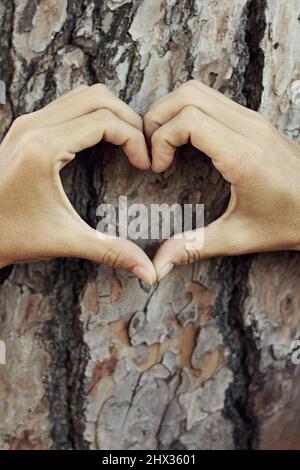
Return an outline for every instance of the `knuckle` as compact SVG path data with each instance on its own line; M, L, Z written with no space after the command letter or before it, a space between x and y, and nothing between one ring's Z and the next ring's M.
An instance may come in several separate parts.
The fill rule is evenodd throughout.
M143 132L142 133L139 129L132 127L128 127L127 131L127 139L131 141L131 143L136 145L137 146L141 145L144 142L145 138Z
M257 144L252 142L248 142L247 144L242 146L236 153L233 159L222 164L221 172L229 177L231 183L236 185L241 184L247 183L251 178L255 177L260 168L264 158L264 151L262 147ZM237 146L232 142L231 147Z
M249 176L248 171L246 171L247 164L245 164L245 159L241 158L236 158L236 160L234 164L232 164L228 165L225 169L225 173L228 173L230 176L230 180L232 184L236 185L240 184L243 180L243 179L248 177Z
M27 150L32 144L32 142L36 142L36 134L35 130L31 129L29 129L22 133L22 136L20 136L19 141L18 143L23 146L24 150Z
M183 265L190 264L191 264L199 260L200 258L200 250L196 249L191 250L184 246L180 259L179 264Z
M23 150L24 156L36 158L41 152L45 152L45 149L49 149L49 138L44 130L40 129L30 129L25 131L19 140L19 145Z
M201 120L202 115L200 111L196 108L193 106L185 106L181 112L181 118L185 120L186 119L190 119L199 121L200 118Z
M99 109L101 109L107 101L110 92L106 86L98 83L99 84L92 85L88 91L91 102Z
M231 163L228 173L230 173L231 181L234 184L239 184L249 180L256 172L256 167L259 167L260 160L263 158L263 150L259 146L253 145L249 145L241 151L239 153L235 158L234 163Z
M145 139L144 134L140 129L134 128L132 130L132 137L133 137L138 140L140 141L142 140L144 141Z
M144 119L145 123L150 123L155 122L155 112L151 109L145 114Z
M102 260L102 263L107 264L115 268L116 267L121 267L121 260L120 262L121 255L121 251L117 249L114 247L110 248L103 254Z
M145 114L144 119L144 127L145 131L148 135L151 134L157 130L161 125L162 124L160 112L159 110L160 108L154 105L153 109L151 109Z
M178 87L175 91L175 95L184 97L186 96L190 96L192 91L194 94L194 87L193 80L189 80Z
M151 143L152 147L158 146L162 139L163 141L164 139L164 132L163 128L160 128L152 134L151 139Z
M143 133L144 129L144 127L143 118L139 115L137 114L136 116L137 128L139 131L139 132Z
M91 93L96 95L97 97L99 94L108 93L109 91L109 90L105 85L101 83L99 83L92 85L90 88Z
M24 132L28 127L31 120L31 117L33 113L29 113L31 114L27 114L17 117L14 121L11 127L11 132L15 134L18 134Z
M98 120L102 121L113 120L111 119L115 116L114 115L109 109L105 108L101 108L93 113L93 117L94 117Z

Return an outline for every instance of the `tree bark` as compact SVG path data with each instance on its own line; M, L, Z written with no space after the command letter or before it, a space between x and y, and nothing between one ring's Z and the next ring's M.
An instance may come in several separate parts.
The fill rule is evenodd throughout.
M300 256L289 252L213 259L176 269L156 287L149 288L129 274L81 260L65 259L11 267L0 271L0 339L6 341L7 365L0 365L0 448L5 449L191 449L300 448L300 366L293 366L291 360L293 341L300 337ZM91 0L0 0L0 77L7 85L7 104L0 107L0 131L3 136L14 118L41 107L78 84L103 82L142 115L156 99L192 77L203 81L244 105L260 111L291 138L300 141L300 23L300 0L223 0ZM81 154L62 174L63 183L70 200L82 217L96 227L96 208L102 201L116 203L120 195L127 195L130 202L159 203L205 203L206 224L219 216L227 205L229 187L206 158L190 147L183 148L170 170L161 175L136 171L116 148L101 144ZM154 243L144 247L150 255L158 248Z

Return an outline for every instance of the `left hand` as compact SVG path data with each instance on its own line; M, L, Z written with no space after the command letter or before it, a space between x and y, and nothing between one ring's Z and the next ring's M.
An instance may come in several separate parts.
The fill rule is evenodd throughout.
M150 166L145 139L142 132L143 124L141 117L115 96L103 84L96 84L90 87L84 86L78 87L39 110L20 117L15 120L0 146L0 268L11 264L60 257L70 257L81 258L128 270L147 283L152 284L156 279L156 273L150 260L140 247L130 241L98 233L82 219L72 206L64 191L60 177L60 170L75 158L75 154L98 143L102 140L121 146L132 164L138 168L144 169Z

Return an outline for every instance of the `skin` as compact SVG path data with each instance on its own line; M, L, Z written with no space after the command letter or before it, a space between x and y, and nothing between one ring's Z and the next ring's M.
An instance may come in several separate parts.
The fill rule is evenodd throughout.
M21 117L16 120L0 146L0 268L13 263L58 257L73 257L87 259L130 271L149 284L161 279L176 266L215 256L279 250L299 250L300 202L300 147L290 141L259 114L235 103L216 91L192 79L153 105L143 120L128 106L116 97L104 85L81 86L40 110ZM190 240L191 233L183 234L182 239L173 238L165 242L154 257L153 264L143 251L130 241L101 235L83 221L73 208L64 192L59 175L60 170L74 159L76 153L103 140L121 146L132 164L142 170L151 167L144 134L152 148L152 171L161 173L171 165L176 148L189 142L208 156L216 168L231 185L231 198L225 213L217 220L204 228L204 244Z
M59 175L60 170L75 158L75 153L96 144L102 140L121 146L131 163L139 169L149 168L150 162L144 137L142 119L128 106L116 97L104 85L96 85L89 87L83 86L74 90L38 111L18 118L13 124L0 147L0 240L0 268L13 263L58 257L75 257L106 263L116 268L121 268L132 272L147 283L153 283L157 277L152 263L143 251L130 241L102 236L83 221L73 208L64 192Z
M196 242L187 246L185 237L167 240L157 252L153 261L159 281L174 267L214 256L237 255L248 253L284 250L299 250L300 242L300 147L290 141L259 114L235 103L221 94L198 81L193 80L186 83L156 103L144 117L144 129L152 148L152 170L159 173L164 171L170 166L177 148L188 142L211 158L215 167L231 185L231 195L229 204L225 212L220 218L204 228L204 246Z

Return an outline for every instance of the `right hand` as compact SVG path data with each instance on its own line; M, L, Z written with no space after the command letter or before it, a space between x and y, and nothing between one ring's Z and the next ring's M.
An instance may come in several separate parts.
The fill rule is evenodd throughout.
M13 263L58 257L71 257L82 258L124 269L132 272L147 283L155 282L156 277L154 268L150 260L142 250L130 241L116 238L99 238L99 234L82 220L70 203L63 189L59 174L60 170L74 159L76 153L94 145L103 140L121 146L131 163L139 169L151 167L143 132L142 118L128 106L116 97L103 85L98 84L90 87L82 85L38 111L17 118L0 146L0 268Z
M164 243L157 252L153 261L159 281L175 266L215 256L231 256L249 253L286 250L300 250L300 147L278 131L263 116L232 101L220 93L193 79L182 85L170 94L157 102L145 116L144 121L146 135L151 142L152 152L152 170L158 172L165 171L171 164L176 148L189 142L195 147L210 157L214 166L231 185L231 197L228 206L223 215L204 228L172 238Z

